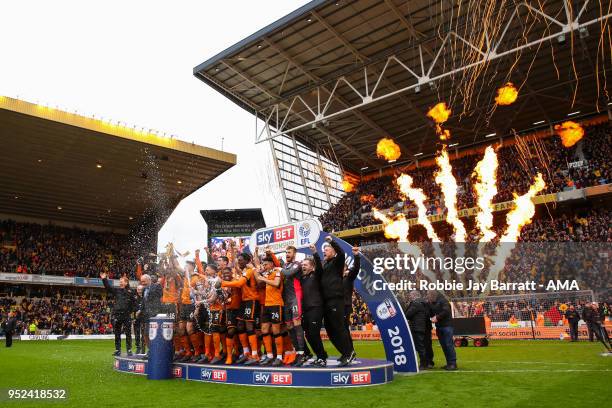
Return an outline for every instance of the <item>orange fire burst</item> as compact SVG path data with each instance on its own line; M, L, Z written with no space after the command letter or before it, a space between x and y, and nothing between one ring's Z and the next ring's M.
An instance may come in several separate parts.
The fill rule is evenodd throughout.
M522 228L524 226L531 223L533 215L535 214L535 205L532 200L537 194L543 190L546 186L541 173L538 173L533 184L529 188L528 192L520 196L515 196L514 200L515 208L513 209L506 215L507 225L506 231L499 241L501 242L516 242Z
M440 125L436 125L436 132L441 140L444 141L448 141L450 138L450 131L447 129L443 129Z
M451 110L447 106L445 102L440 102L433 107L428 111L427 116L433 119L438 125L447 121L451 114Z
M416 188L412 187L413 180L412 177L406 174L403 174L397 178L396 182L398 185L403 198L408 198L414 202L417 208L418 219L418 223L422 225L426 230L428 237L434 242L441 242L427 216L427 209L424 203L426 199L426 197L421 188Z
M474 175L476 182L473 187L477 194L477 202L479 210L476 216L477 224L482 234L482 238L479 242L490 242L497 234L491 229L493 225L493 199L498 192L496 184L496 174L498 166L498 159L493 147L489 146L485 149L485 154L482 160L478 162L475 168Z
M515 102L518 96L518 90L513 83L509 82L497 90L497 95L494 101L499 105L510 105Z
M390 138L384 138L378 141L376 152L378 157L384 158L385 160L392 161L397 160L401 155L401 151L399 146Z
M571 147L583 138L584 134L584 130L581 125L575 122L571 121L567 121L559 125L555 125L554 129L560 137L562 142L563 146L567 148Z
M375 218L383 222L384 226L384 233L386 238L391 239L395 239L401 242L408 242L409 223L404 214L399 214L394 217L390 217L382 213L377 209L373 207L373 214Z
M355 186L354 185L352 182L347 179L345 177L342 182L342 187L345 192L350 192L354 191Z
M457 192L458 188L456 180L452 172L452 168L448 154L446 150L442 150L441 154L435 158L440 170L435 173L435 182L440 186L443 196L444 204L447 209L446 221L453 226L455 233L455 242L465 242L466 238L466 230L463 223L458 215L457 206Z
M363 203L371 203L375 201L375 199L374 195L370 194L366 194L368 195L361 195L360 197L360 201Z

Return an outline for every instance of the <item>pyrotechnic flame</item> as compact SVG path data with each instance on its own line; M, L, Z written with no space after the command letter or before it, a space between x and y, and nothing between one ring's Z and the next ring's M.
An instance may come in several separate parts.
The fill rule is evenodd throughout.
M518 90L513 83L509 82L497 90L497 95L494 101L499 105L510 105L515 102L518 96Z
M342 187L345 192L350 192L354 191L355 186L353 186L355 185L348 180L349 179L344 178L342 182Z
M497 234L490 229L493 225L493 199L497 193L496 180L496 174L498 166L498 161L497 156L492 146L488 146L485 151L484 158L477 163L473 176L477 179L474 188L477 194L477 202L479 210L476 216L477 225L481 231L482 235L480 242L490 242Z
M559 125L555 125L554 129L560 137L564 147L568 148L572 146L582 139L584 135L584 130L581 125L575 122L571 121L567 121Z
M377 209L373 207L373 214L375 218L383 222L384 228L384 233L386 238L391 239L396 239L400 242L408 242L409 225L408 221L405 216L405 215L401 213L394 217L389 217L381 212Z
M535 214L535 205L532 200L537 194L543 190L546 186L541 173L538 173L533 184L529 188L528 192L520 196L515 195L514 201L515 207L506 215L507 225L506 231L499 241L501 242L516 242L522 228L524 226L531 223L533 215Z
M450 131L447 129L443 129L440 125L436 125L436 132L441 140L444 141L448 141L450 138Z
M363 203L370 203L375 201L375 197L371 194L367 194L369 195L361 195L360 197L360 201Z
M384 138L378 141L376 152L378 157L384 158L386 160L397 160L401 155L401 151L399 146L390 138Z
M418 223L420 224L426 229L428 237L434 242L441 242L427 216L427 210L424 203L426 197L421 188L413 188L412 185L413 180L412 177L406 174L402 174L396 181L398 185L403 198L407 198L414 202L417 207Z
M447 106L445 102L440 102L433 107L428 111L427 116L431 118L438 124L443 123L447 121L451 114L451 110Z
M446 150L442 150L441 154L435 158L440 170L435 173L435 180L442 190L444 200L444 204L447 209L446 221L453 226L455 233L455 242L465 242L466 238L466 231L462 221L459 219L456 206L457 202L457 183L455 178L452 173L452 167L449 160L448 154Z

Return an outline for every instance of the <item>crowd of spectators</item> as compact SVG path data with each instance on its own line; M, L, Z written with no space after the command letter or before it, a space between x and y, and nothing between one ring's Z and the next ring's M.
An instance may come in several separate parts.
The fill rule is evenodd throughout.
M0 316L5 316L9 310L15 311L18 321L22 322L23 332L34 332L33 335L42 333L63 335L78 334L105 334L112 333L110 314L110 306L106 300L85 298L67 299L59 296L41 298L31 297L8 297L0 298Z
M595 185L607 184L612 178L609 159L612 155L611 131L610 122L585 127L586 134L583 140L571 148L564 148L557 136L542 138L525 138L526 142L501 147L497 151L499 166L497 174L498 180L498 193L493 202L509 201L513 199L513 193L524 194L533 181L533 176L541 171L548 187L541 194L552 193ZM379 223L371 216L372 206L381 209L392 209L398 212L403 212L412 217L416 217L416 207L410 203L403 202L392 176L383 176L365 181L357 185L352 192L347 193L320 218L325 230L334 231ZM450 154L454 175L458 183L457 202L460 209L474 207L476 198L473 191L471 175L477 162L481 159L482 153L467 155L454 160ZM407 171L414 179L413 185L422 189L428 198L426 205L430 215L443 213L442 196L439 186L435 182L436 166L429 166Z
M131 245L128 236L109 232L98 232L52 225L45 225L4 220L0 222L0 271L5 272L91 277L97 277L101 271L107 271L111 279L126 274L133 279L135 271L135 261L138 257Z
M514 299L497 299L493 297L479 300L461 300L453 302L455 317L474 317L483 316L492 322L505 322L532 321L535 326L557 326L565 324L564 317L570 306L574 306L577 312L581 315L583 310L593 300L588 294L575 296L561 293L546 297L530 296ZM608 302L601 302L598 306L602 321L612 318L612 312Z

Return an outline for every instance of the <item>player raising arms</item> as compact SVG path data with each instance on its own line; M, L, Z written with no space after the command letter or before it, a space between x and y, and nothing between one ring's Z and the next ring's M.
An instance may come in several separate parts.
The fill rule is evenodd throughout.
M260 312L259 295L257 288L257 281L255 277L253 264L249 264L250 256L246 253L238 255L235 270L233 281L222 281L222 287L227 287L241 290L242 299L237 317L237 324L236 328L243 351L243 355L235 362L239 364L252 365L259 361L258 352L258 344L255 329L255 324L259 317Z
M290 343L297 352L287 353L284 363L296 366L301 366L311 357L309 351L305 354L305 348L304 331L301 324L302 318L302 289L300 279L302 272L302 264L296 260L297 249L293 246L287 246L285 253L285 262L281 269L283 280L283 303L284 301L283 313L284 323L290 337ZM274 257L272 251L268 250L266 255ZM285 352L291 347L285 343ZM286 331L282 335L287 336Z
M193 322L193 317L195 310L195 305L193 302L191 294L192 288L195 287L199 278L195 273L195 261L188 260L185 265L184 271L183 286L181 291L179 323L179 335L183 344L184 354L180 361L185 362L198 360L203 352L199 336L195 330L195 326Z
M239 354L237 345L234 341L237 333L237 319L239 314L241 302L241 289L238 287L230 287L225 290L229 290L230 295L228 301L225 306L226 326L226 338L225 340L227 357L226 358L225 364L232 365L238 354ZM234 271L229 267L222 270L222 276L223 282L229 282L234 281Z
M161 275L160 284L162 288L162 312L175 319L175 323L177 323L178 313L178 309L179 293L182 288L183 282L178 273L173 262L166 257L162 257L160 264L160 273ZM173 339L175 354L174 358L177 359L182 358L181 352L183 345L182 341L177 332L175 332Z
M255 276L257 281L265 283L266 287L265 303L262 318L262 334L266 351L266 356L260 360L260 365L266 365L279 366L283 365L282 359L283 351L283 340L280 334L280 328L282 320L282 310L283 306L282 291L282 278L280 268L275 268L273 259L268 256L263 260L261 271L255 269ZM276 358L274 358L272 344L272 336L276 346Z

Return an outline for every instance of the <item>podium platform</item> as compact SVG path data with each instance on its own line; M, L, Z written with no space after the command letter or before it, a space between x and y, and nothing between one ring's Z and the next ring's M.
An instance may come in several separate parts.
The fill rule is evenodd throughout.
M357 359L348 367L338 367L335 357L330 357L327 368L309 367L307 362L304 367L292 367L286 366L280 367L258 366L194 364L190 363L173 363L173 370L174 378L192 381L253 386L330 388L371 386L383 384L393 381L393 363L383 360ZM114 358L114 370L139 375L147 375L148 361L137 357L118 356Z

